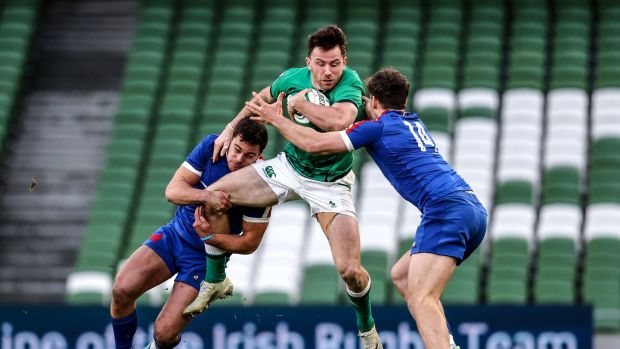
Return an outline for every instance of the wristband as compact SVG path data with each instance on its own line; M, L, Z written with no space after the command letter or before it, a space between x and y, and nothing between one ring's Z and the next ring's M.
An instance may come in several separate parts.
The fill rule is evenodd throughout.
M200 238L202 242L209 240L213 237L213 234L209 234L209 235Z

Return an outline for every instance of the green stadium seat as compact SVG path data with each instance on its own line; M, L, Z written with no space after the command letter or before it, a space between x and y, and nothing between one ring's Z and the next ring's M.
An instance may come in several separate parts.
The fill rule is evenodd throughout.
M543 305L571 305L575 303L576 296L575 293L575 286L573 282L556 280L539 280L534 287L534 297L536 304Z
M304 278L302 283L300 301L301 304L336 304L338 301L339 291L338 293L339 285L338 273L333 265L314 265L310 266L307 266L304 271Z

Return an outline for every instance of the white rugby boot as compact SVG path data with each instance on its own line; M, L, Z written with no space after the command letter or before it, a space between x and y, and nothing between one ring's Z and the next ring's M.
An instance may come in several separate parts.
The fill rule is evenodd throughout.
M370 330L366 332L362 333L358 333L359 338L360 337L362 344L362 348L365 349L383 349L383 347L380 339L377 332L376 327L372 326L374 327Z
M183 315L188 316L195 316L207 309L210 304L216 300L227 298L233 294L233 285L230 279L227 276L224 281L216 283L210 283L203 280L201 283L200 291L196 298L183 310Z

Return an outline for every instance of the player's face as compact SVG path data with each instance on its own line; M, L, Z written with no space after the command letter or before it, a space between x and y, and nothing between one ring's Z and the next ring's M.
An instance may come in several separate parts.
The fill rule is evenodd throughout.
M242 140L240 136L237 136L232 139L231 144L228 150L227 155L227 160L228 166L230 171L235 171L247 166L255 162L259 158L260 154L260 147L257 145L252 145Z
M309 57L306 58L307 65L311 73L314 87L317 87L322 90L330 90L334 88L342 76L346 63L346 58L342 53L341 49L337 46L329 50L324 50L319 47L315 47L311 52Z

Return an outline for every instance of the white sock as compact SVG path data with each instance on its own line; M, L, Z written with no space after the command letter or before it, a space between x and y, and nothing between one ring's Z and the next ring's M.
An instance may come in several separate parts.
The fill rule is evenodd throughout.
M216 247L206 244L204 244L206 253L209 255L213 256L217 256L221 255L226 254L226 251L220 249Z

